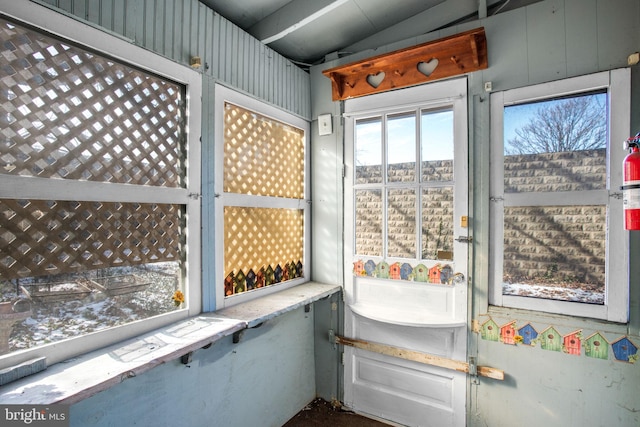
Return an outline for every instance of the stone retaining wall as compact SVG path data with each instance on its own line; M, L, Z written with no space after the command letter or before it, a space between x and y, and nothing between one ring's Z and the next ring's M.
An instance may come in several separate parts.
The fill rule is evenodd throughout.
M553 281L579 281L585 283L604 284L604 271L606 224L606 206L555 206L551 207L506 207L504 213L504 276L510 280L543 279ZM601 150L505 156L505 192L548 192L589 190L606 188L606 150ZM450 187L426 189L422 200L423 232L422 258L437 259L439 255L452 250L453 237L453 196ZM389 200L388 212L389 256L413 258L415 251L415 195L408 190L395 189ZM358 256L380 256L382 249L382 196L379 190L361 190L356 192L356 245ZM423 178L437 181L451 180L453 167L452 160L423 163ZM390 170L390 182L410 182L416 177L413 163L395 165ZM381 176L379 166L357 167L358 183L376 180Z

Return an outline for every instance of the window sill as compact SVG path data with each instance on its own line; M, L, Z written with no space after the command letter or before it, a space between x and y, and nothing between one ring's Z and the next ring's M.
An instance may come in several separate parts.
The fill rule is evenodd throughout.
M342 286L309 282L276 293L212 313L206 313L167 326L132 339L51 366L41 372L5 385L0 392L0 404L73 404L147 371L158 365L174 360L228 336L329 296L340 291Z
M350 310L358 315L375 321L402 326L433 328L450 328L467 326L466 319L456 319L452 317L438 316L430 315L424 311L418 312L413 312L408 310L396 309L386 306L363 303L349 305Z

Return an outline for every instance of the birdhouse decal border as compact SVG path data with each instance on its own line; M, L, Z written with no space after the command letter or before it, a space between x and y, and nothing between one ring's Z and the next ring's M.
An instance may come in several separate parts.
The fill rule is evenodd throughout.
M609 340L603 331L593 331L585 338L581 329L561 333L559 328L553 325L549 325L540 332L529 321L518 327L518 320L512 320L505 322L501 322L501 327L491 316L482 323L474 319L474 331L485 341L499 342L510 346L535 347L539 344L541 349L549 351L555 351L574 356L583 356L603 360L613 360L633 365L640 357L639 348L628 336L621 336L614 340Z
M410 281L434 284L442 284L449 285L453 284L456 277L452 265L438 263L429 268L424 263L419 263L415 266L405 262L403 263L399 262L389 263L385 261L379 261L358 259L353 262L353 275L357 277L368 277L393 280L399 280Z

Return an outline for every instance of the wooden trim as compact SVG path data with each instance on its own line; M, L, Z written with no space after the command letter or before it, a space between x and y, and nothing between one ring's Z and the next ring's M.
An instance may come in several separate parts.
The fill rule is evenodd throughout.
M484 27L473 30L367 59L323 71L324 75L332 80L332 97L334 101L376 93L404 87L488 68L486 37Z
M466 373L470 373L470 367L468 363L432 355L425 353L367 341L339 336L336 336L336 343L377 353L439 367ZM486 366L477 366L477 375L499 380L504 380L504 371Z

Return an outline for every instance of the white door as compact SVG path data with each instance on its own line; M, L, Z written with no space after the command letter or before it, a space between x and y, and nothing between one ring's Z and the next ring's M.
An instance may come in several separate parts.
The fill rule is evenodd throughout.
M467 226L468 188L467 170L468 160L466 79L461 78L349 100L345 104L345 288L346 301L345 336L367 344L367 349L345 346L345 405L357 412L410 426L465 426L466 374L456 371L394 356L377 350L381 348L440 357L445 359L466 362L468 230Z

